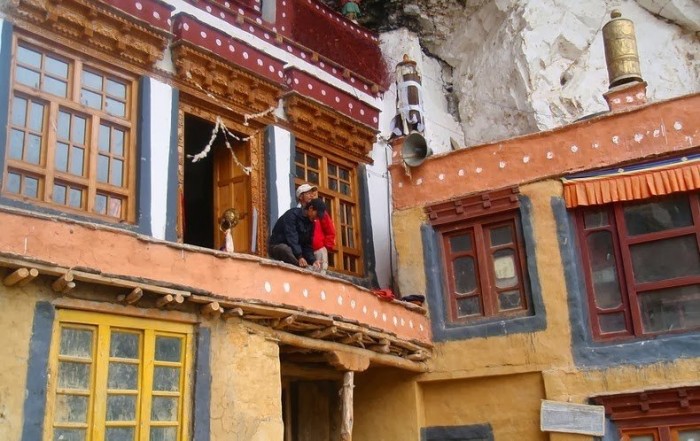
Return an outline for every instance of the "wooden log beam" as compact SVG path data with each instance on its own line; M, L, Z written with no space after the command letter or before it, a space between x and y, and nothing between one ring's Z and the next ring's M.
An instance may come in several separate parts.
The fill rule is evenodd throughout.
M275 329L281 329L283 330L295 323L296 319L296 315L291 315L285 318L276 319L272 326Z
M338 328L335 326L330 326L325 328L313 331L308 334L308 337L318 339L324 339L327 337L334 335L338 332Z
M64 274L58 277L51 285L53 290L58 293L65 293L64 290L69 290L75 287L75 283L73 282L74 276L72 272L69 271Z
M200 308L200 313L204 316L210 319L215 319L219 317L223 313L223 309L217 301L212 302L204 305Z
M3 280L3 284L9 287L13 286L19 283L28 277L29 277L30 271L28 268L19 268L7 276Z
M418 351L418 352L411 354L410 354L405 357L409 360L416 361L423 361L427 360L430 356L428 352L426 351Z
M364 333L362 332L357 332L353 334L340 340L341 343L346 344L352 344L356 343L361 342L363 341Z
M367 356L343 351L330 351L325 354L329 364L340 370L346 371L361 372L366 370L369 366L370 360Z
M342 392L341 390L342 415L340 437L341 441L352 441L352 434L354 418L353 407L354 372L349 371L344 374Z
M167 294L157 299L155 303L158 308L161 308L173 302L175 297L171 294Z
M135 288L128 294L122 294L117 296L117 300L125 304L131 305L135 303L141 299L143 295L143 290L140 288Z
M22 287L26 285L36 278L37 276L38 278L39 273L38 269L34 268L30 268L28 277L27 277L20 281L17 285L18 287Z
M240 308L233 308L231 309L226 309L223 313L224 320L225 319L227 319L235 317L243 317L244 313L242 309Z

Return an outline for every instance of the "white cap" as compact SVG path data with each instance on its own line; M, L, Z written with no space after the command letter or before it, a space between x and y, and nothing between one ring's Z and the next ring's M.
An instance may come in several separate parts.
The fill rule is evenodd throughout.
M299 199L302 194L311 191L317 190L317 187L307 183L300 185L296 190L296 198Z

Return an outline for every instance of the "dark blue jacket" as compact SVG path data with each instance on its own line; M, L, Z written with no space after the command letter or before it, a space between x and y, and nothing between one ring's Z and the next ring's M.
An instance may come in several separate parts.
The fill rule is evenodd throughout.
M268 247L274 245L284 243L290 246L294 255L298 259L302 256L310 265L314 263L315 259L312 247L312 243L314 224L308 217L304 216L302 209L297 207L289 210L282 215L276 222L274 226L268 242Z

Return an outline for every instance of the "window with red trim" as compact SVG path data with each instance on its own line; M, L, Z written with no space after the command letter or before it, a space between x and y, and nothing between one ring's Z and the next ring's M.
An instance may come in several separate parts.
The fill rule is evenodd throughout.
M446 284L446 302L449 312L449 320L453 322L472 323L490 318L528 315L529 309L529 298L525 256L517 195L517 189L507 189L498 192L468 197L463 199L428 207L429 216L441 237Z
M591 323L594 336L600 339L625 338L700 329L700 209L698 193L681 193L670 196L631 203L618 203L585 208L577 211L577 226L588 292Z

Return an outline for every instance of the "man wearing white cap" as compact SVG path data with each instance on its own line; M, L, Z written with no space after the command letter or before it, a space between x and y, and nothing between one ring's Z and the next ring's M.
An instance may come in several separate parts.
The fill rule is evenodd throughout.
M312 246L316 260L320 265L320 270L322 274L326 273L328 266L328 252L333 250L335 246L335 235L336 235L334 223L326 210L323 214L317 217L314 221L314 226ZM296 193L297 200L302 207L309 203L310 201L318 198L318 188L308 183L304 183L297 188Z

